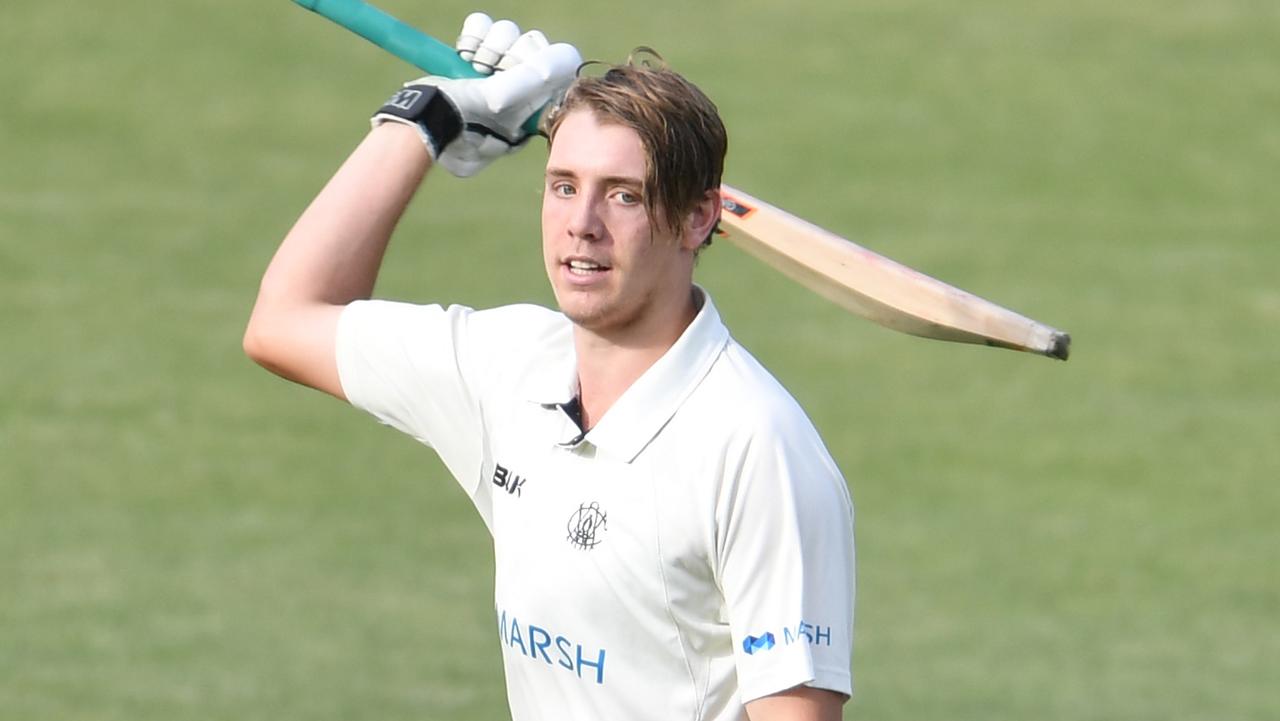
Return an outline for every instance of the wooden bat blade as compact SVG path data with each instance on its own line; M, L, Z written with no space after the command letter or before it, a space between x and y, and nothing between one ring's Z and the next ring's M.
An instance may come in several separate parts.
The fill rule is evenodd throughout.
M723 207L720 226L729 241L818 294L856 314L897 331L927 338L1021 350L1063 360L1068 359L1071 336L982 298L949 285L878 254L727 185L722 187Z
M1069 354L1070 336L908 268L732 188L723 185L724 209L721 223L729 239L803 285L855 313L893 329L923 337L1023 350L1065 360ZM455 56L451 48L359 0L294 0L301 5L349 29L429 73L454 77L470 77L475 71Z

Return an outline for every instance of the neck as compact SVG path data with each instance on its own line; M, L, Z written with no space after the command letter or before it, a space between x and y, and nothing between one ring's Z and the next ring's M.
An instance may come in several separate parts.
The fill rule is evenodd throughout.
M591 429L623 393L672 347L695 317L701 306L692 288L683 305L676 308L676 312L666 316L667 322L642 325L607 333L597 333L579 326L574 328L574 340L578 366L578 379L584 431Z

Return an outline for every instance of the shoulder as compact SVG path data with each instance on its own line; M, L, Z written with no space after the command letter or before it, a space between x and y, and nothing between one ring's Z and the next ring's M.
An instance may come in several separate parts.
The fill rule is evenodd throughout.
M532 304L515 304L470 312L467 322L469 337L476 351L507 359L518 365L535 365L547 355L559 355L572 346L572 324L563 314L545 307Z
M471 323L480 332L529 340L544 337L556 337L562 333L570 331L570 323L561 313L545 307L534 304L514 304L481 310L471 311Z
M801 405L773 374L739 343L730 338L692 400L699 406L700 412L718 416L724 429L741 438L758 437L792 437L817 436L817 432Z
M841 501L840 506L848 502L846 482L818 430L800 404L778 379L741 345L731 339L691 400L707 439L719 449L723 471L721 492L741 491L741 483L781 487L804 487Z
M510 376L560 357L572 347L571 323L559 312L534 304L517 304L479 310L461 305L420 304L382 300L363 300L348 304L340 319L339 346L349 352L394 359L411 368L427 365L452 367L463 375L479 379L493 379Z
M484 344L507 342L534 343L546 338L555 343L569 330L569 322L561 313L533 304L517 304L478 310L464 305L419 304L385 300L362 300L351 303L344 309L342 322L347 325L356 325L380 327L410 336L447 333L461 341Z

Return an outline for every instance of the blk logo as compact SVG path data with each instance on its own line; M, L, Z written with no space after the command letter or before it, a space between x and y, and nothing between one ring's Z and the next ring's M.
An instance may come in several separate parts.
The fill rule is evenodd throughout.
M571 516L567 524L568 535L567 539L573 546L585 550L593 548L601 542L600 533L607 528L607 515L600 508L598 502L593 502L589 504L582 504Z
M521 496L521 489L527 479L519 476L509 470L500 464L497 464L492 479L492 483L496 486L505 489L510 495Z
M751 655L758 651L766 651L771 649L776 645L774 633L766 632L761 637L751 636L747 636L743 641L743 649L746 654Z
M413 105L422 95L422 91L413 89L402 89L393 95L387 104L400 110L409 111Z

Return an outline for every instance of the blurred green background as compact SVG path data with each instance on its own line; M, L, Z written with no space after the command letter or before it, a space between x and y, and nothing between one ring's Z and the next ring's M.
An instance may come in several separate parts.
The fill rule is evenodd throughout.
M576 41L588 57L619 59L634 45L652 44L718 101L732 135L727 181L922 270L1072 332L1076 350L1070 362L899 336L842 313L722 242L706 253L698 271L734 332L805 404L849 479L858 510L860 585L852 719L1280 719L1280 443L1280 203L1280 4L1257 1L726 2L635 4L492 1L486 9ZM495 719L505 717L487 532L432 453L335 402L268 376L241 355L240 337L261 273L280 237L366 129L366 117L412 69L289 2L8 0L0 19L0 719ZM379 286L380 296L483 304L550 299L538 258L541 149L537 145L468 182L434 175L402 225ZM470 3L382 0L385 10L448 38Z

